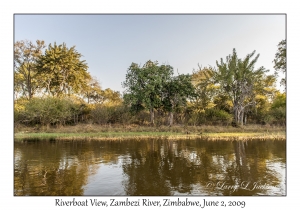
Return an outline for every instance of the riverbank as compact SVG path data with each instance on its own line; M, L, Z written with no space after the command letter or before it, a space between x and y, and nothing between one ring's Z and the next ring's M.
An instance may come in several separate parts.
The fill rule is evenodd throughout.
M15 132L14 136L15 140L30 139L45 139L68 140L115 140L138 139L197 139L220 140L241 140L258 139L265 140L263 139L286 140L286 131L285 127L273 126L252 125L240 127L238 128L230 126L175 126L171 127L165 126L137 126L133 125L127 126L117 126L107 125L103 126L90 124L82 124L82 125L46 128L40 127L15 127Z

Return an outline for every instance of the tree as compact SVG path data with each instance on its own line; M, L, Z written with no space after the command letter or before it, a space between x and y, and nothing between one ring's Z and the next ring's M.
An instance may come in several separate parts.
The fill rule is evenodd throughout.
M226 64L221 57L220 64L217 60L216 63L217 67L214 71L214 79L215 83L220 85L221 91L228 95L232 101L233 107L234 119L237 124L243 125L245 109L250 106L255 104L254 97L254 85L261 82L263 76L267 71L263 66L255 70L255 65L259 57L259 53L253 60L252 58L256 52L254 51L246 56L245 59L239 59L235 49L233 49L233 54L226 57Z
M284 74L285 76L286 72L286 40L282 40L278 45L278 49L275 55L274 64L275 74L277 77L279 72L285 73ZM283 77L280 83L286 87L286 76Z
M75 46L68 48L64 42L62 45L58 45L57 46L55 42L53 46L50 44L46 50L44 55L41 55L38 60L37 63L39 74L43 76L44 80L43 86L48 94L59 97L73 93L79 93L81 89L86 88L87 82L91 77L87 71L88 67L84 60L79 59L83 56L75 50Z
M123 87L126 88L124 95L125 102L131 105L131 108L137 111L139 111L145 108L150 111L150 122L153 126L154 122L154 109L161 107L162 103L162 92L164 84L166 81L170 80L171 76L173 73L173 68L168 65L163 65L159 66L157 61L153 62L154 61L148 60L141 68L138 64L134 63L131 64L127 71L126 78L125 82L122 83Z
M285 125L286 123L286 93L282 93L278 92L277 93L271 105L270 111L269 113L274 119L275 123L280 123L278 124Z
M269 111L271 106L271 102L273 101L276 96L278 91L276 88L276 77L273 75L263 75L263 76L260 81L254 84L254 95L253 95L255 103L255 106L250 107L249 106L245 112L245 115L248 111L249 118L250 117L257 122L261 123L265 123L269 121L270 117L269 116Z
M215 83L214 85L213 74L213 69L209 67L205 67L203 68L199 66L199 70L194 72L193 71L192 79L195 89L196 97L192 98L194 99L193 103L195 107L193 108L195 109L199 112L203 112L207 109L214 107L215 105L213 102L214 98L217 94L219 92L219 88Z
M103 101L101 94L102 90L101 91L101 87L97 79L93 77L94 78L88 78L88 79L86 87L81 90L81 93L84 99L86 99L88 104L91 103L99 103Z
M191 81L191 76L189 75L180 74L180 75L173 77L168 81L165 82L163 89L163 102L164 110L168 111L169 113L169 126L173 126L173 114L176 108L180 106L186 106L187 100L190 97L195 95L194 92L194 87Z
M102 103L109 106L118 105L120 105L122 101L121 96L119 91L115 91L110 89L111 88L108 88L106 89L102 91L101 90Z
M43 48L45 48L44 41L37 40L35 44L30 41L26 40L18 41L14 44L14 89L16 96L19 92L28 99L31 99L39 88L40 80L37 74L36 62L38 58L42 53Z

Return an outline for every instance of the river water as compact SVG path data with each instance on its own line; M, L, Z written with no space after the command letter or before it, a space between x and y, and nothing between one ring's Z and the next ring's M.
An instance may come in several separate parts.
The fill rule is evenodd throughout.
M50 195L61 196L66 195L70 196L87 195L145 195L149 196L170 195L183 195L187 196L198 195L269 195L286 196L286 141L263 140L235 141L182 140L148 140L94 141L70 141L38 140L14 141L14 195Z

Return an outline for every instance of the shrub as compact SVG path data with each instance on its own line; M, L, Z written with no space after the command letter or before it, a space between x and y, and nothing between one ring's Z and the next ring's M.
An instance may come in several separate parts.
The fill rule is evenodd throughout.
M273 118L273 124L277 124L284 125L286 124L286 107L276 107L278 108L273 108L270 110L270 114Z
M100 124L117 123L124 124L129 123L129 122L131 119L131 115L128 108L125 106L124 105L108 106L101 104L97 104L91 111L91 119L92 119L94 123Z
M79 105L74 103L68 99L63 99L48 97L46 98L34 98L27 102L24 106L24 110L20 112L15 110L15 117L17 117L21 123L32 125L39 124L48 126L52 124L53 125L63 125L71 121L78 112L79 108L78 107Z

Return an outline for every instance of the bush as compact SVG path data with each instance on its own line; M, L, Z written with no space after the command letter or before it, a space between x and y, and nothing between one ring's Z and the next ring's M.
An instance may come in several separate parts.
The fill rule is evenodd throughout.
M232 121L232 115L229 113L223 110L221 110L214 108L210 108L212 109L206 109L205 111L194 113L189 117L188 124L191 125L201 125L205 124L210 125L220 125L218 124L225 125L229 125Z
M128 108L126 106L120 105L112 106L108 106L101 104L97 104L91 111L91 118L94 123L100 124L117 123L124 124L129 123L129 122L131 119L131 115Z
M273 118L273 122L271 123L276 124L285 125L286 123L286 107L280 107L276 108L272 108L269 113L270 113L270 114Z
M34 125L39 124L44 126L55 125L64 125L74 119L74 116L78 115L80 105L74 103L68 99L62 99L56 98L49 97L45 98L34 98L29 101L24 105L24 109L21 111L15 110L15 120L16 120L24 124L30 125Z
M211 123L215 124L227 124L227 125L232 122L232 115L227 112L226 111L212 108L205 111L205 114L207 121L213 122Z

